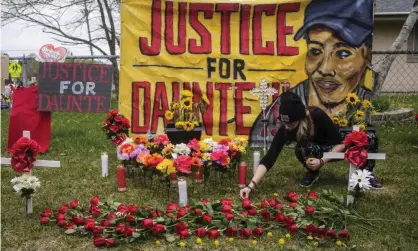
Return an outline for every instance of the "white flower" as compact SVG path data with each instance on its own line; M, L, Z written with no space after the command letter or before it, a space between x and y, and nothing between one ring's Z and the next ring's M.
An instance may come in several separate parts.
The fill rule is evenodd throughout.
M361 190L359 191L369 190L371 187L370 180L372 177L372 173L367 170L363 169L365 170L358 170L350 176L349 185L350 190L353 190L358 187Z
M211 151L216 147L217 143L216 141L215 141L211 138L207 138L203 140L203 142L209 145L209 150Z
M191 151L189 147L187 147L187 145L183 143L179 144L176 144L174 150L173 148L173 152L181 155L186 155L190 154Z
M16 177L11 180L11 182L13 185L13 189L18 195L22 195L22 191L23 189L25 193L29 192L24 190L29 190L33 191L30 193L34 193L40 186L41 185L39 180L37 177L24 174L25 175L19 176L21 177Z

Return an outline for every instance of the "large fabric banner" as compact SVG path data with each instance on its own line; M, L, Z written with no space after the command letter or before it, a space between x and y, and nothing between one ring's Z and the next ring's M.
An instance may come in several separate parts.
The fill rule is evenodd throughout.
M173 0L126 0L122 2L121 13L122 23L120 88L119 93L121 113L131 117L133 134L162 133L167 122L163 114L169 107L170 102L178 99L182 90L188 89L194 93L194 101L201 99L202 95L206 95L211 103L202 119L206 134L216 139L221 136L250 135L252 143L262 142L262 135L267 133L270 142L278 125L278 101L270 110L267 131L263 130L259 97L251 94L249 90L259 87L262 79L266 80L271 87L279 90L277 95L269 97L270 104L286 89L296 92L307 106L318 106L332 116L345 111L344 100L348 93L355 92L363 98L371 94L371 75L368 68L370 62L373 20L373 0L234 0Z

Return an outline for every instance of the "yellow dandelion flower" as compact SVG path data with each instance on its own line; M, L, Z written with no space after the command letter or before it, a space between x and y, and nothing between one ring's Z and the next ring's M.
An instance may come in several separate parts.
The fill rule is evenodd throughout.
M255 240L253 240L252 243L253 245L257 245L257 241Z
M339 124L340 120L338 117L333 117L332 120L334 124Z
M182 241L179 243L180 248L181 247L185 247L186 245L186 243Z
M339 126L342 127L347 127L348 125L348 121L345 119L343 119L339 121Z
M341 246L342 244L343 243L339 240L337 240L336 243L336 245Z
M216 240L212 243L216 246L219 246L220 242L217 240Z
M161 244L159 240L158 240L155 242L156 246L160 246L160 244Z
M181 93L182 96L185 97L192 97L193 95L193 93L189 90L183 90Z
M279 194L278 193L274 193L273 196L275 197L279 197Z
M165 118L168 120L172 120L174 116L173 112L169 110L166 110L165 113Z
M364 119L364 112L362 111L357 111L355 115L354 116L354 117L356 121L360 121Z
M313 241L313 246L317 247L319 244L316 240L314 243Z
M234 240L234 238L230 237L228 239L229 242L233 242Z
M204 102L209 105L210 103L206 95L204 95L201 97Z
M273 233L272 232L268 232L267 235L268 237L272 237L273 235Z
M201 238L197 238L196 240L196 244L202 244L202 242Z
M308 241L309 240L313 240L313 237L309 235L310 236L307 236Z
M285 240L282 238L281 237L278 241L279 246L280 245L284 245L285 244Z
M347 103L352 105L356 105L359 101L359 100L358 96L354 93L351 93L347 95L346 100Z
M287 238L291 238L291 236L288 232L285 236Z
M366 127L365 124L359 124L359 128L361 131L365 131Z
M192 122L186 121L185 123L184 121L183 129L186 131L192 131L194 128L194 124Z
M181 103L182 107L185 109L190 109L188 110L192 109L192 107L193 103L192 98L186 98L182 100Z
M362 101L362 106L367 109L368 108L372 106L372 103L368 100L366 99Z

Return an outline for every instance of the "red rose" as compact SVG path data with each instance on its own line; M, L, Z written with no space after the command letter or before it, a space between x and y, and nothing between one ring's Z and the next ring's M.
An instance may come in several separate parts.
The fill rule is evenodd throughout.
M248 215L253 216L257 215L257 213L258 213L256 209L252 208L247 210Z
M285 221L286 226L287 225L290 225L294 223L295 223L295 219L292 217L287 217Z
M304 230L306 234L312 236L316 236L317 230L317 229L314 225L310 224L306 226Z
M295 202L299 199L299 195L296 193L292 191L293 192L289 192L288 195L288 197L290 201Z
M186 224L183 222L178 222L175 226L174 232L175 231L178 235L180 231L188 228Z
M133 234L136 230L136 228L134 227L125 226L123 234L124 234L124 237L129 237L133 235Z
M363 147L368 146L368 138L366 133L362 131L353 131L353 132L347 135L343 142L347 147L355 146L359 147Z
M143 205L142 208L143 206L144 211L148 212L150 209L151 208L147 205ZM128 206L128 208L129 208L129 207Z
M297 207L297 203L296 202L292 202L289 204L289 208L290 207L294 209Z
M109 130L115 134L117 134L119 130L119 127L116 125L110 125L109 128Z
M230 213L232 210L233 209L231 205L227 204L224 204L222 207L221 211L224 213Z
M101 222L101 226L108 227L112 226L111 225L111 222L109 220L105 220Z
M114 246L115 242L115 240L111 238L107 238L105 239L106 247L110 247Z
M269 202L265 200L264 199L261 203L261 208L265 208L269 206Z
M43 217L50 217L52 214L52 210L48 208L47 208L43 211L42 211L40 216Z
M252 207L252 203L251 200L247 199L244 199L242 202L242 208L244 209L248 209Z
M277 213L276 212L274 221L277 222L284 222L286 219L285 215L281 213Z
M195 208L194 211L195 215L200 216L202 215L202 210L198 208Z
M57 213L56 218L57 221L61 220L65 220L66 216L66 214L61 213Z
M178 234L180 237L180 239L185 239L189 237L189 229L183 229L185 230L180 230L178 233Z
M97 217L101 215L101 213L102 213L100 208L96 206L92 205L91 207L90 205L89 211L93 216Z
M96 225L95 219L90 217L91 218L86 218L85 221L85 229L91 231L93 230Z
M232 206L232 200L228 199L221 199L220 202L222 205L228 205Z
M165 226L161 224L154 224L153 226L153 230L152 230L154 235L156 236L160 234L160 233L164 233L165 231Z
M349 238L349 231L346 229L341 230L338 234L338 238L343 239Z
M101 235L103 232L103 228L99 226L95 226L93 230L93 235L96 236Z
M123 232L125 228L125 224L122 223L118 224L115 228L115 232L118 233L122 233Z
M122 115L117 115L114 117L114 121L117 123L121 123L123 120L123 119Z
M225 213L225 218L229 221L233 220L234 218L234 214L230 213Z
M101 237L95 237L93 240L94 246L98 247L102 246L106 244L105 238Z
M68 210L69 206L66 204L65 204L61 206L58 211L60 213L66 213Z
M111 212L109 212L107 218L107 220L111 221L112 220L117 218L116 214L115 214Z
M237 228L233 226L234 227L228 227L225 232L228 237L234 237L236 236L238 232Z
M50 220L48 217L41 217L40 220L40 224L44 225L49 224Z
M100 199L98 195L96 195L92 197L90 201L91 204L93 205L97 205L100 201Z
M202 217L202 222L206 224L211 224L212 222L212 218L210 214L204 214Z
M287 230L291 233L296 233L298 231L298 227L294 224L293 224L289 226L288 225Z
M114 109L113 109L109 111L108 115L112 116L116 116L118 114L118 110Z
M128 205L127 210L129 214L135 214L137 212L138 206L136 205Z
M318 194L316 192L312 192L312 191L308 193L308 198L312 200L314 200L318 199Z
M201 228L197 228L195 231L195 235L198 237L204 237L206 233L206 229L203 227L199 227Z
M309 215L310 215L314 214L315 210L314 208L308 205L306 205L305 208L305 213Z
M65 230L74 229L74 224L70 223L64 227Z
M56 223L59 227L63 227L67 225L67 221L65 220L60 220Z
M246 217L248 216L248 212L246 211L242 211L238 213L241 214L239 215Z
M367 161L368 154L367 150L363 149L362 147L354 146L346 150L344 154L344 159L349 161L352 164L359 168L363 167Z
M191 167L192 163L192 159L190 156L182 155L181 154L174 162L174 164L178 172L180 172L186 174L191 174L192 172Z
M166 213L172 212L175 211L179 209L179 205L177 203L173 202L171 202L171 203L167 205L166 209Z
M126 215L125 217L125 221L129 223L135 223L136 220L134 216L130 215Z
M263 219L262 220L263 222L267 222L270 221L271 216L270 215L269 211L268 211L265 209L264 209L260 211L260 215L261 215Z
M69 206L72 210L73 209L77 208L78 204L79 204L77 200L72 200L74 201L71 201Z
M209 229L207 233L210 240L211 239L215 239L219 237L220 235L219 231L217 230L219 229L210 229L210 231Z
M276 203L276 200L274 199L270 199L268 202L271 207L275 207Z
M259 227L254 229L253 228L252 234L256 237L261 237L264 231L264 229Z
M142 219L141 224L142 224L142 228L145 229L152 228L154 223L152 219Z
M326 231L326 236L330 238L336 239L337 238L337 234L336 233L333 229L330 229Z
M283 205L280 203L279 203L275 205L275 209L280 210L280 211L283 210Z
M182 208L180 208L179 210L178 208L177 215L177 219L184 217L187 213L186 209Z
M326 236L326 231L327 233L326 229L322 228L318 228L317 231L318 235L317 233L318 237L323 238Z
M161 211L157 209L152 211L151 210L151 215L154 219L155 218L159 217L163 215L162 211Z
M122 213L126 213L124 214L128 213L128 207L126 205L122 204L120 204L117 209L117 212Z
M239 230L239 234L241 238L249 238L251 235L251 230L247 228L243 228Z
M80 216L73 216L72 218L72 222L77 225L83 225L84 223L84 218Z
M203 205L205 205L210 201L208 199L202 198L201 201Z

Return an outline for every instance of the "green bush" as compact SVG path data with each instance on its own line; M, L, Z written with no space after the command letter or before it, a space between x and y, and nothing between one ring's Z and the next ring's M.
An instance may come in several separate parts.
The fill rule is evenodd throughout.
M373 98L372 103L375 108L377 112L383 112L388 111L391 105L389 100L385 98L381 97L378 97L374 99Z

